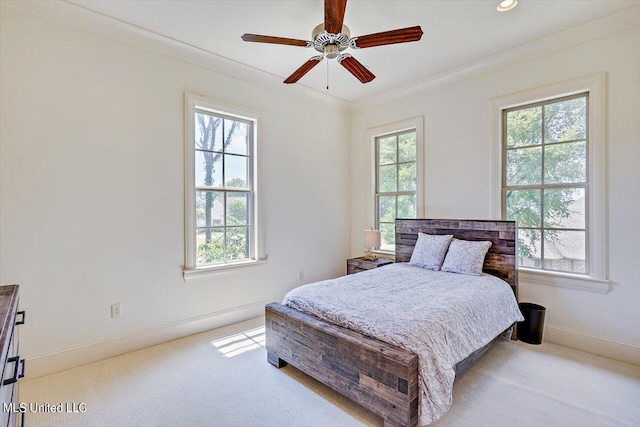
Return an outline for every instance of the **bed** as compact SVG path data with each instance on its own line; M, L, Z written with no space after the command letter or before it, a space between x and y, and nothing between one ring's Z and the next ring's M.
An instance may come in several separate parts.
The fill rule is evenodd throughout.
M423 354L409 350L408 342L371 338L378 335L366 329L368 323L374 324L382 319L368 317L358 323L365 328L359 331L349 323L340 325L342 319L325 316L337 323L322 319L322 309L312 315L285 305L273 303L266 306L267 360L273 365L279 368L289 363L347 397L382 417L387 426L413 426L430 422L448 408L449 402L436 401L443 395L433 391L435 403L419 398L432 390L426 390L425 374L428 365ZM515 221L400 219L396 221L396 263L403 263L410 260L419 232L440 235L452 234L458 239L492 241L491 246L484 261L483 272L488 274L484 280L496 279L488 275L496 276L508 283L517 299L516 241L517 231ZM459 375L487 350L493 340L456 360L456 365L433 371L433 375ZM360 281L373 283L376 272L372 271L336 280L336 296L345 281L357 287L354 277L362 274ZM409 266L395 265L375 270L389 269L384 273L390 276L397 275L400 284ZM459 357L461 350L451 342L453 357ZM378 316L389 322L389 315L383 309ZM433 403L435 414L424 413ZM498 337L506 333L502 329L494 334ZM446 381L452 387L453 377ZM503 325L508 333L511 325Z

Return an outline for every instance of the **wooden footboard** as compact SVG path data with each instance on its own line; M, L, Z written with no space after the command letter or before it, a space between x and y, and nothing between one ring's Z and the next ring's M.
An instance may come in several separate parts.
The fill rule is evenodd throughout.
M385 426L414 426L418 424L418 356L411 352L329 323L277 303L266 305L266 348L269 363L279 368L289 363L355 402L384 418Z

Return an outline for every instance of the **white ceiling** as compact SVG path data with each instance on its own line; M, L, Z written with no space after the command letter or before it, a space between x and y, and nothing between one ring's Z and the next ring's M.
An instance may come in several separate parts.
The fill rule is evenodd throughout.
M324 60L297 83L351 102L361 99L443 72L560 31L640 4L640 0L522 0L513 11L501 13L496 10L499 0L445 1L393 1L349 0L344 21L353 36L418 25L422 27L424 34L421 41L352 51L353 56L368 67L378 77L368 84L362 84L334 61ZM310 40L312 28L323 21L323 0L273 1L268 0L198 1L69 0L71 3L263 71L284 79L317 52L308 48L243 42L240 37L244 32ZM327 91L327 62L329 69L329 90Z

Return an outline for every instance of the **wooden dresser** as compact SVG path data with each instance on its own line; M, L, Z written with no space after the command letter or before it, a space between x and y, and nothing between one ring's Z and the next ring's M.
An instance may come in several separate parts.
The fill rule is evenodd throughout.
M0 384L0 427L8 426L9 427L24 426L24 412L20 412L18 404L18 380L24 376L25 362L19 355L18 325L24 324L25 311L18 312L18 285L0 286L0 323L1 327L0 336L0 365L2 369L2 378Z

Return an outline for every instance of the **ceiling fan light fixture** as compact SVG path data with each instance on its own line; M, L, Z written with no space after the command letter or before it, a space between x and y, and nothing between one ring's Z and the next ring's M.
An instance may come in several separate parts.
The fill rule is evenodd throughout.
M334 45L328 45L324 47L324 53L326 58L329 59L334 59L338 57L340 53L339 52L338 47Z
M508 11L516 7L518 3L518 0L504 0L497 5L497 9L499 12L503 12Z

